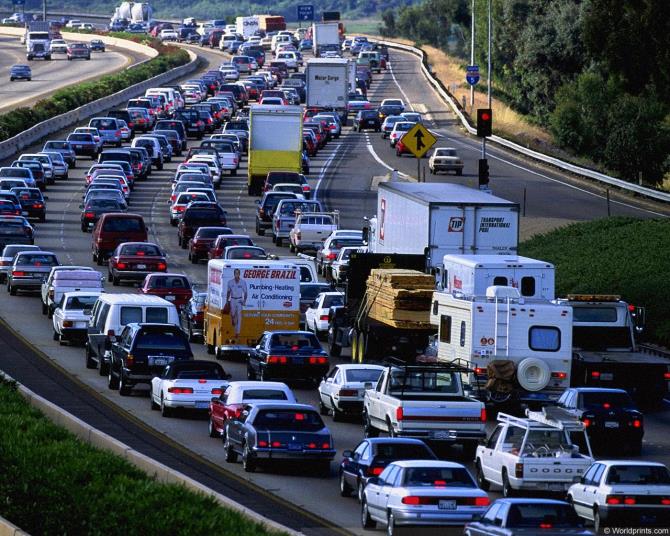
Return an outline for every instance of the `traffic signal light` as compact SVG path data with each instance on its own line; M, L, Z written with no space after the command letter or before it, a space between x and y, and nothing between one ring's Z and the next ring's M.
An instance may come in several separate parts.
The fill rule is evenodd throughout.
M489 182L489 167L487 159L479 159L478 179L479 183L479 189L484 188L488 186Z
M487 137L492 135L492 109L477 109L477 137Z

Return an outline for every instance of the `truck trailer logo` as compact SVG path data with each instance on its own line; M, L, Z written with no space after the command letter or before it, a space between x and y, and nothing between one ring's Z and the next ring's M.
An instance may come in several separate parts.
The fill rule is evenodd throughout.
M448 232L463 232L464 226L464 217L451 217L449 221Z

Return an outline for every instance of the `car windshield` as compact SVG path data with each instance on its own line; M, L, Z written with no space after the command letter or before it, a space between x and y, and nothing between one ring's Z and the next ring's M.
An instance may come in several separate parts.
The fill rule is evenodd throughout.
M591 410L605 408L603 409L616 408L634 408L635 404L626 392L586 392L581 394L583 408Z
M182 276L152 276L149 281L149 288L154 289L191 289L190 284L187 278Z
M253 400L289 400L286 394L283 390L269 389L261 389L255 388L253 389L244 389L242 396L242 400L246 401Z
M627 466L621 465L617 465L610 468L607 477L606 483L612 485L670 485L670 474L665 466L647 465L633 465Z
M161 252L157 246L149 244L127 244L120 247L119 254L121 255L144 256L161 256Z
M360 382L362 383L371 382L376 384L379 379L381 375L381 370L371 369L350 369L345 371L346 382Z
M68 298L66 304L66 310L82 310L86 308L92 308L99 296L95 295L92 295L90 296L73 296Z
M176 373L176 379L206 379L223 380L225 379L225 375L221 365L214 363L210 364L200 363L189 365L181 364L179 369Z
M409 487L457 487L476 488L475 483L467 471L463 468L437 467L423 467L419 468L408 468L405 473L404 482L404 486Z
M429 452L426 446L418 444L394 443L389 443L387 444L381 443L376 445L376 458L391 460L416 459L430 459L435 458L433 454Z
M175 332L168 331L166 332L161 332L149 330L140 330L136 339L135 349L149 350L184 351L188 351L189 347L188 343L184 336Z
M48 255L36 253L34 254L27 254L21 255L16 258L16 265L28 265L36 267L42 267L57 266L58 264L57 258L53 255Z
M287 350L296 351L307 349L312 350L316 349L321 350L321 346L315 335L304 333L294 333L276 334L276 333L272 335L270 342L270 348L274 351L289 351Z
M253 426L276 430L309 431L317 431L323 429L325 426L321 418L316 412L290 409L273 409L269 410L260 410L254 420Z
M512 528L531 528L540 529L544 526L548 526L554 528L568 528L578 526L582 526L582 523L571 506L567 504L532 503L525 504L520 503L513 503L510 508L507 518L506 526Z

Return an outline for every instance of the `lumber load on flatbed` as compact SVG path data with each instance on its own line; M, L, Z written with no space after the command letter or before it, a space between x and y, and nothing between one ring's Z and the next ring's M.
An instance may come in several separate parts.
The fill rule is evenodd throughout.
M366 298L369 317L385 324L403 329L426 329L430 327L430 310L435 282L434 277L415 270L395 269L373 269L368 277Z

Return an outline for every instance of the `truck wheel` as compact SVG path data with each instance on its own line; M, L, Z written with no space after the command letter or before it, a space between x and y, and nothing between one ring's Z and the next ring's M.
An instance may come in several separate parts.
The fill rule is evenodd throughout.
M283 238L279 237L276 237L276 242L275 242L278 247L282 247L283 243Z
M236 463L238 455L234 450L227 437L225 441L224 440L225 461L229 463Z
M41 310L43 315L46 315L48 311L48 306L42 302L41 306Z
M129 396L131 391L132 387L128 385L127 381L123 373L123 370L120 370L119 372L118 387L120 396Z
M503 468L502 479L502 493L505 498L514 497L515 491L511 486L507 473L507 471Z
M476 479L478 487L487 492L490 488L490 483L485 479L481 465L480 459L476 461Z
M379 431L373 427L370 419L366 411L363 414L364 427L364 431L365 437L370 438L379 437Z
M342 347L338 344L333 342L330 346L330 351L329 353L331 357L340 357L342 351Z
M111 365L110 364L108 375L108 387L109 389L114 390L118 389L118 380L114 375Z

